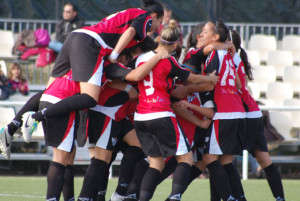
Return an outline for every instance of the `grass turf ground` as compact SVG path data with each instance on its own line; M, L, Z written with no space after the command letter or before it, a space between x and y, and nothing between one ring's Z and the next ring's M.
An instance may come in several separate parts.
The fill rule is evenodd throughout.
M0 201L26 201L45 200L46 188L46 177L22 177L4 176L0 176ZM258 179L251 179L243 182L243 184L246 195L247 201L274 201L273 197L266 180L264 179L256 180ZM192 184L185 193L182 198L183 201L209 201L209 179L196 179ZM300 201L300 192L299 188L300 184L300 180L283 180L283 182L286 198L287 201ZM161 201L165 200L169 193L171 188L171 181L169 178L156 188L155 194L152 200L155 201ZM80 191L83 180L83 177L75 177L75 191L76 199ZM117 179L110 179L109 184L107 195L107 200L109 200L108 196L109 197L116 186L117 182Z

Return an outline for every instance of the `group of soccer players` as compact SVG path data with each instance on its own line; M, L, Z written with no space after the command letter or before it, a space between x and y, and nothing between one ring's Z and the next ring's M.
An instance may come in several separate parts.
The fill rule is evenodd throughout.
M154 0L143 0L143 9L133 8L110 15L95 25L76 30L68 36L57 59L48 84L45 90L33 96L20 111L12 122L0 130L0 146L3 154L9 157L12 136L20 126L26 142L30 142L32 133L42 120L46 145L53 147L53 158L47 174L47 200L58 201L62 192L65 200L74 200L74 183L73 162L77 146L87 146L92 160L86 172L78 200L105 200L109 168L117 152L122 151L124 155L121 164L118 185L110 200L135 200L146 201L151 199L158 184L173 173L172 189L167 200L179 200L189 184L207 168L210 173L211 200L246 200L238 172L232 163L233 155L240 155L244 148L256 157L266 173L271 190L276 200L285 200L280 176L269 157L263 132L260 110L246 88L246 77L251 78L251 70L245 53L240 46L240 38L237 32L229 30L223 22L214 23L210 22L195 27L190 35L188 48L182 65L177 61L180 56L181 33L175 21L171 20L168 26L163 29L156 44L147 36L147 32L155 31L161 23L164 12L161 4Z

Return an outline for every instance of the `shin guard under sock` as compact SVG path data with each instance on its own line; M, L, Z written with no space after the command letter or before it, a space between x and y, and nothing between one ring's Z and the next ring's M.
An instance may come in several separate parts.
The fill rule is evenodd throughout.
M68 165L67 164L66 169L64 176L63 194L64 200L68 201L73 198L74 200L74 169L73 165Z
M231 188L230 185L228 177L224 169L218 160L217 160L208 164L207 167L210 173L210 178L211 176L212 181L218 192L218 193L223 200L227 200L231 198L232 196Z
M231 188L233 196L239 200L243 201L247 201L246 200L244 192L241 181L240 176L237 170L233 164L231 163L224 165L223 167L229 179L229 181Z
M268 182L273 195L276 199L281 200L285 200L284 196L284 192L282 183L280 175L278 171L275 167L274 164L272 164L265 168L264 169L264 170L266 174L267 180ZM279 199L278 198L279 196Z
M126 197L127 198L138 200L140 191L141 184L144 176L149 167L149 163L144 159L141 159L136 165L133 177L129 185L127 190Z
M182 193L186 190L187 185L190 178L191 169L191 165L190 165L187 163L186 163L180 162L182 163L178 163L174 173L172 185L172 191L169 197L170 200L180 200L181 198Z
M109 171L109 165L105 162L101 160L99 160L95 158L91 160L91 163L88 168L85 175L82 188L78 200L86 200L93 199L97 197L97 190L98 192L100 182L102 181L107 174L107 171Z
M66 168L65 166L59 163L51 161L47 174L47 195L46 199L49 200L59 200L63 188L64 180L64 176Z
M126 195L126 193L129 183L131 180L133 176L134 169L136 164L144 155L144 154L141 148L133 146L130 146L125 152L121 162L120 169L120 173L118 183L118 187L117 185L116 192L120 195Z
M160 173L158 170L149 167L143 178L141 186L141 188L140 192L139 201L149 201L152 197L157 186L157 181L160 175Z

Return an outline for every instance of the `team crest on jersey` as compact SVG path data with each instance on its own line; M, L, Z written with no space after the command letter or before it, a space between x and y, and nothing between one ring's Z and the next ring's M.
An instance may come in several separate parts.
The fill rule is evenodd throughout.
M113 138L112 139L112 145L115 146L118 140L119 139L115 137Z
M187 98L188 102L191 102L197 97L193 96L188 95Z

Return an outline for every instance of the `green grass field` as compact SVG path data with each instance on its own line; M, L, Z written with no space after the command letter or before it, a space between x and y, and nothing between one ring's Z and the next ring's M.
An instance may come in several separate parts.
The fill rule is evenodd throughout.
M45 200L46 186L46 177L26 177L0 176L0 201L26 201ZM243 181L243 184L246 195L247 201L274 201L266 180L262 179L259 180L255 179L250 179L252 180ZM208 179L196 179L188 189L183 196L182 200L185 201L209 201L209 183ZM287 201L300 201L300 180L283 180L283 182L286 198ZM171 187L171 181L172 180L168 179L160 185L159 185L152 200L157 201L163 201L168 195L170 191ZM83 177L75 177L75 193L77 197L81 188ZM109 184L107 196L107 200L116 186L117 182L117 179L110 179Z

